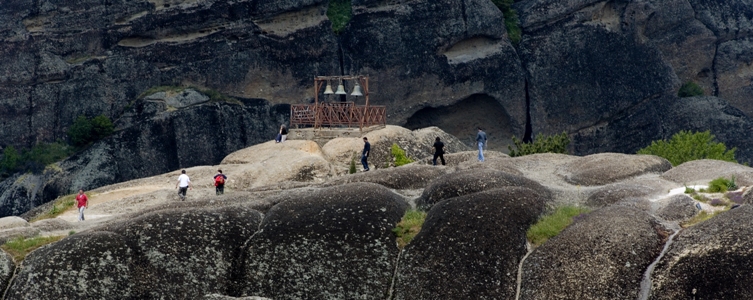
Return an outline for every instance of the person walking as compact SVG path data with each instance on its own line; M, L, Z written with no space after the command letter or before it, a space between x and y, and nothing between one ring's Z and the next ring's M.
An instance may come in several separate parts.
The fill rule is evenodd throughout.
M192 189L192 185L189 176L187 175L185 170L182 170L180 175L176 184L176 188L179 188L178 194L181 200L181 201L185 201L186 195L186 193L189 188Z
M88 209L88 198L82 189L80 189L76 198L78 210L79 212L78 221L83 221L85 220L84 216L84 212L87 207Z
M368 141L367 137L363 137L364 145L364 147L362 153L361 162L363 166L364 170L362 171L369 171L369 168L367 160L370 152L370 144Z
M227 181L227 176L223 174L221 169L219 169L217 174L213 176L216 188L216 195L220 195L224 194L224 186L226 179Z
M446 165L445 160L443 156L444 152L444 144L441 142L440 137L436 137L435 142L433 146L435 149L433 159L433 165L437 165L437 158L439 157L441 160L442 165Z
M482 129L481 127L478 127L478 131L476 139L478 146L479 151L478 156L478 160L481 162L485 161L484 160L483 151L483 147L486 146L487 139L487 135L486 134Z
M288 131L284 124L282 124L280 128L280 129L279 133L281 138L280 137L280 142L285 142L287 137Z

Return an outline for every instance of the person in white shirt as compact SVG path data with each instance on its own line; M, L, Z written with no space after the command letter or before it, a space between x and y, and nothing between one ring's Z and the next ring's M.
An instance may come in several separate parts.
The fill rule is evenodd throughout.
M191 182L185 170L182 170L181 175L180 175L176 184L176 188L180 188L178 194L182 202L183 201L185 200L187 190L192 188Z

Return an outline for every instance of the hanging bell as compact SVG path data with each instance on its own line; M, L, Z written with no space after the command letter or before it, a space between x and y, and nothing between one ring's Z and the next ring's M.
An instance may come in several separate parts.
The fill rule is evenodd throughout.
M344 88L344 85L340 82L335 93L335 94L340 95L347 95L347 93Z
M355 85L351 94L351 96L363 96L362 89L360 85L359 85L357 81L356 81Z
M326 95L330 95L335 93L333 92L331 84L328 82L325 89L324 94Z

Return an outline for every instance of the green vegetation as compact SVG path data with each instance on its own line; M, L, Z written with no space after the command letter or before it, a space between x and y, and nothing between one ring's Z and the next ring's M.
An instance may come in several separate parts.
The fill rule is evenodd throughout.
M420 231L423 224L428 213L418 210L407 210L402 219L396 226L392 231L396 234L397 238L398 247L401 249L405 247Z
M75 200L76 194L72 194L70 195L62 196L55 200L54 201L50 210L45 213L35 217L31 222L33 222L44 219L54 218L58 216L75 205L77 200ZM88 197L92 197L94 195L89 192Z
M674 166L681 164L688 161L703 159L713 159L732 162L737 162L734 157L735 148L728 150L726 146L722 143L714 142L715 136L710 133L710 131L700 132L680 131L671 137L669 142L662 140L652 142L650 146L639 150L637 154L647 154L659 156L665 158Z
M709 182L709 186L706 190L710 193L723 193L729 190L736 190L737 186L735 182L735 178L728 179L720 177Z
M13 257L14 261L19 262L25 258L27 254L36 249L42 246L61 240L64 236L53 236L45 237L37 236L39 237L28 238L28 239L21 237L16 238L8 242L0 247Z
M412 160L406 156L405 151L399 147L396 143L393 143L392 147L391 148L391 154L393 157L395 161L395 166L401 166L413 162L413 160Z
M357 172L355 160L355 158L352 158L350 162L349 169L349 174L353 174Z
M689 97L700 96L704 95L704 90L697 84L695 82L689 81L682 85L678 92L678 96L681 97Z
M704 211L700 211L697 215L681 224L682 227L685 228L692 226L707 220L709 219L724 211L720 211L712 212L711 213Z
M352 16L351 0L329 0L329 6L327 10L327 18L331 21L332 27L333 32L339 35L349 22Z
M506 30L511 41L515 46L519 43L522 37L522 31L518 24L519 20L516 11L511 7L515 0L491 0L502 12L504 16Z
M75 153L75 148L61 142L54 143L40 143L28 150L24 149L20 153L11 145L7 146L3 151L3 157L0 161L0 173L2 173L2 177L6 177L15 172L41 172L48 165L66 158Z
M68 129L67 134L72 145L80 147L99 140L111 134L114 130L114 126L112 122L108 117L101 115L95 117L91 119L82 115L77 117L73 124Z
M521 156L539 153L567 153L567 146L569 145L570 141L569 137L565 131L557 135L538 135L532 143L525 143L519 140L514 135L512 138L514 144L517 150L514 150L510 145L508 148L510 152L509 155L512 157Z
M692 194L696 192L695 189L685 186L685 188L684 193L687 194Z
M590 212L589 209L582 207L567 205L559 207L552 213L541 217L527 232L527 239L535 246L539 246L551 238L557 235L564 229L572 223L574 217Z

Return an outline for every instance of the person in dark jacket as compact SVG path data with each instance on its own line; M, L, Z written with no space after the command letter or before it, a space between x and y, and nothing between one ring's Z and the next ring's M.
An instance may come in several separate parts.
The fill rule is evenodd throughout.
M361 161L364 168L363 172L364 171L369 171L369 168L367 160L370 152L370 144L368 141L367 137L363 137L364 145L364 147L362 153Z
M483 131L481 127L478 127L478 131L476 139L476 141L478 145L479 152L478 153L478 159L480 162L484 162L483 147L487 146L486 145L487 140L487 136L485 132Z
M437 158L439 157L441 160L442 165L446 165L445 160L443 156L444 152L444 144L441 142L440 137L436 137L435 142L433 146L435 149L433 159L433 165L437 165Z
M224 194L224 186L226 179L227 181L227 176L223 174L221 169L219 169L217 174L213 177L215 182L216 190L216 195L220 195Z

